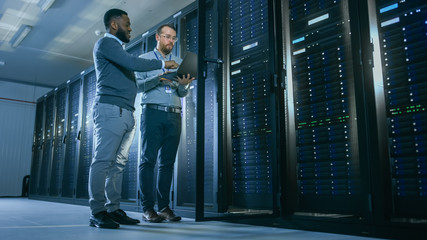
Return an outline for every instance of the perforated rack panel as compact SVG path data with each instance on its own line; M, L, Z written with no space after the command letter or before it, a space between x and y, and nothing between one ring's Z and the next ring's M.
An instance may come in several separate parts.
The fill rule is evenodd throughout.
M61 191L61 183L62 175L64 168L64 162L65 144L64 139L66 132L66 123L65 119L66 113L67 88L63 87L56 92L56 99L55 97L56 104L55 127L54 141L54 145L52 161L52 166L50 182L50 190L49 192L50 196L59 196Z
M79 108L80 91L81 87L81 83L80 79L74 81L69 85L68 106L67 136L66 141L65 159L64 168L64 173L62 183L62 197L74 197L75 193L76 184L77 166L77 153L79 141L77 140L78 136Z
M83 99L82 104L82 115L81 113L82 123L80 129L80 139L79 158L78 173L76 195L77 198L88 198L88 189L89 173L90 165L92 161L94 133L93 128L93 118L92 109L95 97L96 91L96 76L95 71L91 71L83 75L83 88L82 95Z
M273 120L271 115L274 110L271 104L271 99L270 95L271 87L269 61L269 49L268 0L245 1L239 0L230 0L229 4L230 12L230 68L231 74L230 78L231 92L231 127L232 141L233 205L242 208L271 208L273 191L272 186L272 155L274 150L272 128Z
M38 101L36 106L35 127L34 132L33 155L31 171L30 185L29 192L30 195L38 195L38 189L39 185L38 185L40 173L41 159L41 154L43 138L43 133L44 105L44 101Z
M427 80L427 54L425 50L427 46L427 3L421 0L417 1L384 1L377 1L377 12L382 56L389 140L389 148L391 171L394 214L403 217L427 217L427 212Z
M54 94L50 94L50 95L46 97L45 104L45 113L44 140L43 149L42 162L40 174L39 189L39 195L47 195L49 190L50 182L50 170L52 155L54 127L54 116L55 112L54 105Z
M344 0L331 0L327 1L319 0L304 1L290 0L290 25L294 95L297 143L297 158L299 198L299 211L331 212L338 213L358 213L356 203L361 192L360 173L358 155L358 145L355 106L353 66L352 59L348 2Z

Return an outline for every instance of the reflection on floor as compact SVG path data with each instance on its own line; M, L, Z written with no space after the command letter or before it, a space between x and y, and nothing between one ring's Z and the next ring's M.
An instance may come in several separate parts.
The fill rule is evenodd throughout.
M201 239L205 240L212 239L243 239L247 240L254 239L268 239L305 240L310 239L323 240L359 239L361 240L374 239L370 238L295 230L239 224L215 221L195 222L193 219L185 218L180 222L176 223L149 223L143 222L135 226L129 226L121 225L119 229L99 229L88 226L89 208L84 206L66 204L33 200L25 198L0 198L0 240L51 240L55 239L64 240L90 240L94 239L111 240L117 240L121 239L130 240L160 239L158 240ZM132 217L141 219L141 213L135 212L126 212Z

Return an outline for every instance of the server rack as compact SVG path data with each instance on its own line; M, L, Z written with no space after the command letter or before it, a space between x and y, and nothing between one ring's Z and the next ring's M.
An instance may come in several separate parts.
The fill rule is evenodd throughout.
M366 166L367 159L361 157L366 150L360 146L359 142L366 138L363 131L366 123L363 118L358 119L361 110L357 106L356 102L363 89L356 90L361 79L356 79L356 73L361 70L353 51L360 43L351 36L352 31L357 32L355 25L351 25L350 18L350 8L356 8L358 5L351 5L351 1L316 1L290 1L289 6L292 76L295 116L295 127L290 131L295 131L296 145L297 191L296 212L319 216L328 216L328 214L336 214L356 220L362 218L367 221L370 202L367 183L369 179Z
M220 206L217 198L217 194L220 190L219 188L221 179L218 173L220 165L219 160L219 131L219 120L222 116L219 111L221 105L217 102L221 93L219 89L221 80L220 75L221 65L214 63L209 64L202 65L200 69L205 72L206 77L204 80L204 95L204 135L205 137L204 146L204 207L206 212L217 212L221 211L222 206ZM209 59L219 59L219 37L218 10L218 1L208 1L206 4L205 27L206 30L204 35L205 41L205 47L204 56ZM192 84L191 96L194 96L199 86L196 80ZM191 101L197 101L193 97ZM198 32L192 31L199 35Z
M64 166L65 141L66 131L66 122L67 96L67 87L65 86L55 90L56 93L55 98L56 113L55 116L55 126L53 144L53 148L52 165L50 179L50 188L49 195L52 197L59 197L61 193L62 184L62 178Z
M275 30L274 1L223 1L221 5L218 1L198 1L198 32L199 78L197 82L196 143L196 221L200 220L237 217L245 217L241 215L261 215L277 213L277 167L278 131L276 96L277 79L274 74L276 70L274 28ZM215 197L211 198L205 194L211 186ZM211 200L217 215L209 214ZM213 164L205 160L213 150ZM208 124L213 109L214 118L212 124ZM215 69L222 64L221 58L225 59L223 68ZM213 166L212 172L206 172L207 166ZM231 13L227 15L219 14L224 10ZM212 82L206 81L212 72ZM205 137L213 130L212 138ZM222 36L228 40L221 42ZM213 179L210 187L208 179ZM213 87L216 92L210 92ZM214 109L208 104L214 104Z
M174 204L175 208L182 210L189 210L194 213L196 202L196 196L197 192L196 188L197 130L198 93L199 83L197 79L191 83L189 94L181 100L183 108L181 142L178 150L175 175L174 194L176 201ZM203 122L205 129L204 135L206 140L204 144L205 150L203 160L205 162L204 175L205 173L203 194L205 199L204 205L208 212L217 212L218 210L216 195L217 191L217 168L218 160L217 145L218 139L216 134L218 123L217 87L218 81L217 69L215 65L207 67L207 75L203 87L206 91L204 106L204 112L205 118ZM215 1L208 1L209 8L209 12L206 18L206 25L209 30L204 36L208 41L209 46L204 54L200 53L198 46L198 11L194 4L174 15L178 26L177 33L180 40L176 46L175 49L182 58L189 52L215 57L217 49L217 32L215 23L218 19L214 11Z
M34 136L32 150L32 165L31 170L29 192L29 196L33 196L38 194L39 182L40 172L41 160L41 156L43 145L44 113L44 98L39 98L36 105L35 127L34 132Z
M82 107L80 116L81 126L79 129L78 137L80 141L78 160L77 185L76 186L76 198L88 199L88 193L89 171L92 160L94 131L93 130L93 116L92 111L93 103L95 98L96 90L96 77L95 72L93 68L90 68L81 73L82 83Z
M50 92L49 94L45 96L45 109L44 113L45 113L43 145L41 166L40 175L38 186L39 186L38 191L38 195L47 195L49 192L50 181L51 169L51 165L53 145L54 131L55 125L54 127L55 120L54 122L55 114L55 103L54 99L55 97L54 92Z
M195 81L193 81L190 92L189 93L182 102L183 107L182 122L181 143L178 150L177 165L177 169L175 179L176 186L174 186L176 194L176 207L189 207L193 208L195 203L195 195L196 191L194 181L195 177L196 141L195 143L196 135L196 106ZM197 10L193 9L194 10L179 18L180 26L177 33L180 40L175 47L175 50L179 49L182 57L186 51L197 53Z
M228 4L229 10L229 32L230 36L229 49L229 70L230 104L231 152L232 156L230 174L232 184L229 211L240 211L248 209L266 210L260 213L273 213L277 206L277 177L278 155L277 128L276 109L277 101L275 91L276 81L274 73L276 61L275 57L274 34L275 21L273 12L274 2L265 0L249 1L229 0Z
M376 1L376 8L382 63L386 113L388 133L387 150L388 148L387 165L390 170L388 174L391 185L391 196L385 201L390 202L391 209L387 209L389 213L387 217L396 221L408 222L408 219L427 219L427 213L427 122L427 114L426 110L427 102L427 84L425 80L427 76L427 56L424 50L427 45L427 3L423 1L383 1Z
M68 91L68 95L67 124L67 131L65 139L66 146L65 149L64 165L62 183L62 189L61 198L75 199L76 190L78 163L79 143L80 135L79 137L80 111L81 80L80 74L69 81Z

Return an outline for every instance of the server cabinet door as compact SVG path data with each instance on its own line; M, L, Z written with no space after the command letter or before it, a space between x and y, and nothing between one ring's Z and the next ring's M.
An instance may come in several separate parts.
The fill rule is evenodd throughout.
M189 94L183 99L182 103L183 107L182 122L181 143L178 150L177 159L177 169L175 179L175 184L174 188L176 193L176 207L189 207L194 209L196 197L195 196L196 192L195 185L195 173L196 145L195 138L196 140L196 94L195 89L197 87L193 81ZM175 47L179 47L182 53L188 51L197 53L197 10L193 10L193 11L180 18L180 27L177 34L180 40Z
M34 134L32 154L32 160L30 180L30 184L29 193L30 197L38 194L39 180L40 174L41 158L41 154L43 146L43 133L44 123L43 125L44 119L44 99L38 100L36 107L35 125Z
M89 173L90 165L92 161L93 145L93 138L94 134L93 129L93 122L92 111L93 103L95 98L96 90L96 75L94 70L89 70L83 75L82 112L81 116L82 118L82 122L80 130L81 135L80 140L78 171L77 184L76 194L76 198L81 198L88 199L88 185Z
M44 141L44 145L43 150L41 166L39 186L39 195L46 195L49 193L51 170L51 165L53 145L54 131L54 126L55 120L54 122L55 110L55 99L54 90L46 97L45 104Z
M218 180L216 176L218 159L217 146L218 139L216 134L218 123L217 84L217 65L208 66L206 78L203 85L204 96L204 121L199 121L197 117L198 107L198 93L200 85L198 79L191 83L188 95L182 99L183 108L181 142L178 152L177 161L177 168L174 187L175 191L176 201L175 206L182 209L189 208L193 211L196 204L196 194L203 194L205 211L210 212L217 212L218 207L216 199L217 185ZM191 52L215 58L217 57L217 26L215 23L217 17L213 11L214 1L211 1L206 19L206 24L209 30L204 37L209 45L204 53L199 53L198 40L199 29L198 24L198 10L191 8L184 12L178 19L178 36L180 40L177 46L182 58L187 52ZM202 124L204 128L204 155L203 159L205 167L204 170L204 190L199 193L196 187L197 130L197 124Z
M418 218L427 219L427 113L426 109L427 103L427 54L425 50L427 43L427 3L421 0L417 1L402 1L376 0L376 7L377 18L382 61L383 75L388 132L388 146L390 173L391 191L392 195L389 200L392 206L390 217L404 219Z
M356 106L357 95L355 85L361 79L355 79L355 71L359 71L354 60L353 51L358 45L351 36L350 11L350 1L289 1L289 12L292 70L292 79L295 115L295 125L291 131L295 131L296 145L291 147L289 151L296 151L295 165L298 172L296 183L298 188L296 201L297 205L295 211L304 213L327 214L336 214L358 218L365 215L368 210L369 200L362 187L362 175L367 175L362 166L366 160L360 158L359 140L367 136L360 135L359 129L362 119L358 120L358 114Z
M275 64L275 42L274 35L275 21L273 11L274 2L266 0L248 1L231 0L229 1L199 1L198 28L199 79L197 81L197 107L196 176L196 220L238 217L245 217L249 215L274 215L277 204L277 157L276 98L274 82ZM212 199L217 206L215 215L209 213L209 204ZM207 198L207 189L212 189L214 196ZM211 155L212 163L207 161Z
M53 140L54 144L53 152L51 173L50 180L50 190L49 192L50 196L55 197L60 196L62 184L61 185L63 172L65 151L65 141L66 115L66 111L67 89L68 88L64 87L56 91L55 104L56 108L55 121L55 131Z
M229 174L232 185L228 186L231 194L227 211L231 212L252 214L254 211L263 214L272 214L277 205L277 190L276 186L277 180L277 135L276 108L277 102L274 83L275 65L275 42L274 35L275 21L273 11L274 1L262 0L249 1L232 0L228 2L229 12L229 60L228 65L229 71L230 117L229 124L231 136L230 143L231 158Z
M78 123L79 125L79 106L80 102L81 82L80 75L78 78L73 81L69 84L68 99L67 128L65 153L63 174L62 185L62 190L61 197L72 198L75 196L76 181L77 171L77 164L79 136Z

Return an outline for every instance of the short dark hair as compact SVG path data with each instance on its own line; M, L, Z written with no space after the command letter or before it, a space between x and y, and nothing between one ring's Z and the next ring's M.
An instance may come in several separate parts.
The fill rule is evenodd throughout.
M166 24L163 24L157 28L156 32L158 35L162 33L162 29L165 27L168 27L172 29L176 32L176 29L173 24L169 24L170 23Z
M128 15L127 12L124 11L120 9L109 9L104 15L104 23L106 30L108 30L112 19L119 17L121 17L123 15Z

